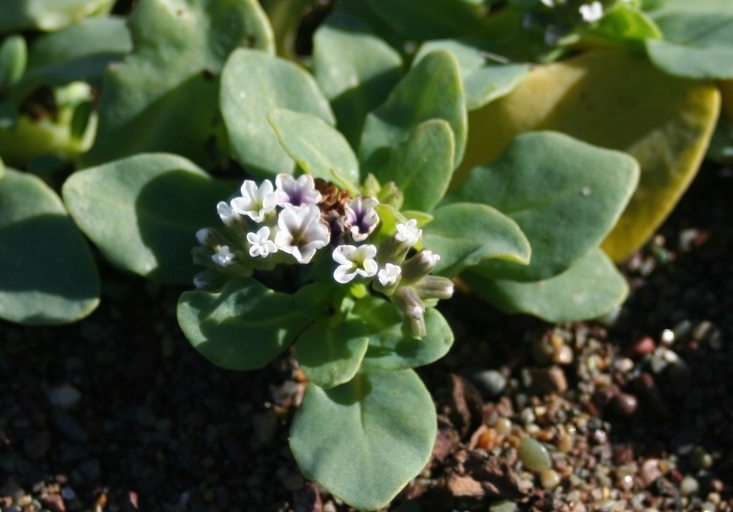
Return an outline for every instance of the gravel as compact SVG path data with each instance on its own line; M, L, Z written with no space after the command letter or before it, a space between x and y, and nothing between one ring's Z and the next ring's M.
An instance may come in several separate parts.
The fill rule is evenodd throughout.
M728 251L733 237L733 182L727 169L706 168L654 240L623 267L633 291L611 327L596 322L550 325L528 317L502 315L463 293L441 307L457 333L457 343L444 360L418 371L435 397L441 427L433 460L388 509L401 512L482 511L733 511L733 259ZM305 379L289 353L259 372L232 372L212 366L191 348L178 329L174 307L183 288L161 287L103 266L103 301L98 311L82 322L53 329L2 324L0 336L0 510L23 512L51 511L132 512L139 510L182 512L345 512L351 509L302 477L287 446L288 425L306 387ZM468 496L466 488L482 490Z

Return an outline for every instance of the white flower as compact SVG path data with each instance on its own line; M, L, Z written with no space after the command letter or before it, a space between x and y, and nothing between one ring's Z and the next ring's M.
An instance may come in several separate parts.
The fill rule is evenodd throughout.
M296 179L290 175L282 173L276 176L276 184L277 204L282 207L287 205L298 206L321 203L322 198L321 194L316 190L313 178L309 175L302 175Z
M317 250L329 244L329 227L321 221L320 210L316 205L307 205L299 207L287 207L279 213L278 222L279 230L275 237L275 244L278 249L293 255L299 263L309 263Z
M274 210L277 205L277 196L274 191L272 183L268 180L263 181L258 189L256 183L251 180L245 180L241 188L242 197L237 197L231 200L231 206L234 211L242 215L246 215L256 222L262 222L266 214Z
M334 272L334 279L341 284L347 283L358 276L365 277L372 277L377 274L378 266L374 258L376 254L377 250L375 246L370 244L366 244L358 247L350 245L342 245L337 247L333 252L332 257L339 265Z
M385 287L396 283L401 273L401 266L387 263L383 269L380 269L377 275L380 284Z
M603 7L601 3L597 0L589 5L582 5L579 9L581 16L585 22L589 23L593 23L599 20L603 17Z
M380 203L376 199L369 197L363 197L359 196L346 203L345 208L345 224L349 229L354 241L362 241L366 239L376 227L379 222L379 217L374 207Z
M266 257L270 254L277 252L277 248L272 240L269 239L271 231L269 227L263 226L256 232L251 232L246 235L247 240L250 244L249 253L252 257Z
M227 267L231 265L236 255L232 253L228 246L222 246L217 253L211 256L214 263L222 267Z
M412 246L417 243L422 235L422 230L417 227L417 222L415 219L411 219L406 223L398 223L396 226L397 230L396 239L401 242L405 242L409 245Z
M550 8L553 8L554 6L553 0L540 0L541 2L541 3Z
M222 221L226 226L230 226L241 219L240 214L235 211L229 204L221 200L217 205L217 211Z

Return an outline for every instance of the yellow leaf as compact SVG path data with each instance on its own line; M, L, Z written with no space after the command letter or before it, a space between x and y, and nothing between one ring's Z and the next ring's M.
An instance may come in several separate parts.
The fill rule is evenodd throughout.
M493 161L517 134L537 130L556 130L598 146L625 151L635 157L641 166L640 184L617 225L601 246L615 262L621 261L640 248L671 211L695 175L704 156L720 110L720 93L713 84L669 76L658 70L642 56L628 52L599 51L584 54L573 59L536 68L508 95L470 113L468 142L464 159L455 176L453 186L462 180L473 167Z

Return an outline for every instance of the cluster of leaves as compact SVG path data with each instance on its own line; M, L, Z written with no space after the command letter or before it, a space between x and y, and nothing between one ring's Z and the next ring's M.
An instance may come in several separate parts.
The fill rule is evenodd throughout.
M378 197L381 234L392 235L398 223L414 218L423 229L422 245L440 256L433 273L462 280L479 295L507 312L530 313L555 322L591 318L608 312L624 300L628 287L605 252L619 259L644 240L674 202L694 174L717 118L717 88L678 77L732 78L717 58L731 50L731 37L711 21L732 12L717 0L667 0L601 3L606 15L595 21L577 14L582 2L564 2L575 10L554 12L554 1L409 0L336 2L314 35L310 70L290 60L301 0L141 0L127 20L109 15L112 0L23 0L0 10L0 157L27 172L5 169L0 184L0 266L0 315L3 319L32 324L65 323L87 316L99 302L99 277L85 237L115 266L164 284L189 284L197 270L190 257L198 229L219 224L216 204L231 197L245 176L226 179L222 167L242 168L255 180L306 173L350 192ZM192 345L215 364L240 371L263 367L292 344L310 384L292 426L291 448L304 474L357 508L374 509L385 505L429 460L437 421L430 396L413 369L441 358L454 342L449 325L435 308L425 310L425 336L416 340L400 308L367 286L336 287L333 282L334 261L325 257L294 272L280 270L228 279L220 288L183 293L178 307L179 323ZM546 62L592 44L618 48L536 68L527 62ZM636 124L614 110L628 104L645 119ZM710 28L703 36L693 30L704 20ZM546 38L546 30L560 28L562 37ZM610 237L633 239L620 247ZM608 92L620 79L630 83Z

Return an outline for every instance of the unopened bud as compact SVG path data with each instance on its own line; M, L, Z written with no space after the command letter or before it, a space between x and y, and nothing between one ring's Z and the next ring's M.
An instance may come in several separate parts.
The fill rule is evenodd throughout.
M191 252L193 258L193 262L198 265L213 268L214 264L211 258L214 253L214 251L208 248L199 246L193 248Z
M226 279L226 277L214 269L209 269L195 275L193 279L194 285L197 289L206 290L212 290L221 286Z
M423 300L430 299L448 299L453 295L454 289L453 282L449 279L444 277L428 275L424 277L414 285L419 297Z
M415 283L432 272L440 259L439 255L432 252L432 251L423 249L411 258L405 261L402 265L402 272L403 282L409 284Z
M426 334L426 330L424 318L425 307L414 288L406 286L397 288L392 296L393 303L402 311L409 323L412 335L416 338L423 338Z
M404 201L404 195L394 182L389 182L384 185L376 196L381 204L387 204L392 206L398 210L401 208Z
M196 234L197 241L203 246L216 252L221 246L225 246L231 243L217 231L210 228L204 228L197 231Z

